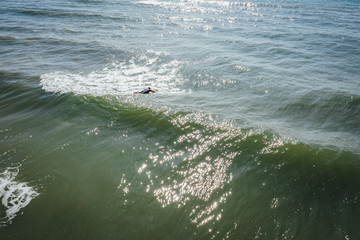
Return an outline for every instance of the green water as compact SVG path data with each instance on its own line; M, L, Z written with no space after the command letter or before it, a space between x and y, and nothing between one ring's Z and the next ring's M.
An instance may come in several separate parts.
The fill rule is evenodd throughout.
M11 166L20 171L15 180L27 182L39 195L34 197L29 205L22 209L12 221L3 222L0 233L3 239L207 239L215 238L246 239L339 239L348 236L358 237L357 227L359 192L359 157L349 152L338 152L287 140L273 133L253 128L239 128L227 123L220 123L212 117L188 112L174 112L135 106L133 100L110 97L99 97L49 94L39 88L25 87L17 83L1 84L1 94L6 96L1 107L1 166L3 170Z
M359 1L251 0L247 2L236 0L56 0L0 1L0 240L27 239L115 239L192 239L196 240L227 239L297 239L359 239L360 157L360 42ZM132 95L147 87L157 90L156 94Z

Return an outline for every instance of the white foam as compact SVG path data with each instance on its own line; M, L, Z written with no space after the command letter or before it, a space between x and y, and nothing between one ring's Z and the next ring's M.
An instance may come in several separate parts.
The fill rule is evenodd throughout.
M178 1L180 2L173 1L169 2L152 0L143 0L145 1L140 1L137 3L148 5L169 9L173 11L188 12L199 12L203 13L208 12L215 11L215 9L201 6L201 2L195 1Z
M23 183L15 181L15 177L19 174L19 167L8 167L4 172L0 173L0 197L2 205L6 208L5 212L6 216L2 216L3 214L0 215L1 216L0 220L0 224L4 224L14 219L21 209L27 206L30 202L30 201L40 194L31 187L26 184L28 183Z
M210 0L202 0L180 1L171 1L151 0L143 0L137 2L145 5L150 5L173 10L176 10L184 12L190 12L213 13L220 13L226 11L222 8L229 8L235 5L246 6L248 7L257 5L251 3L237 2L230 1Z
M147 51L146 53L137 55L129 60L121 62L114 62L98 70L88 73L79 73L60 71L48 73L41 75L41 79L40 84L45 91L59 93L72 93L80 95L89 95L96 96L115 95L115 96L132 94L136 91L140 91L147 87L157 90L159 94L170 93L181 93L186 91L179 88L186 81L179 72L181 68L182 64L175 60L164 60L167 55L152 51Z

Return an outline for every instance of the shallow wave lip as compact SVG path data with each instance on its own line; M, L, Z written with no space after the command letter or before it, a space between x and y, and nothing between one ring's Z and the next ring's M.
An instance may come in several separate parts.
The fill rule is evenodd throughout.
M0 223L1 225L5 224L15 218L17 214L20 210L28 205L32 199L33 199L40 194L31 187L26 184L28 183L23 183L15 181L15 178L19 172L19 167L10 167L3 171L0 175L0 198L2 198L2 204L5 208L5 216L0 219Z

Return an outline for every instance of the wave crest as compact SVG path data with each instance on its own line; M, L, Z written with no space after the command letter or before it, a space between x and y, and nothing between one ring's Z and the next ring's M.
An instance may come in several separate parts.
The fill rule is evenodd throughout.
M89 95L96 96L115 95L115 96L132 94L133 92L141 90L146 87L151 87L159 91L159 93L181 93L185 91L179 88L186 80L179 73L183 64L175 60L167 60L164 54L150 51L148 51L144 54L140 54L127 61L121 62L114 62L100 70L94 71L88 74L59 71L48 73L41 75L41 79L40 84L45 91L61 93L72 93L80 95Z

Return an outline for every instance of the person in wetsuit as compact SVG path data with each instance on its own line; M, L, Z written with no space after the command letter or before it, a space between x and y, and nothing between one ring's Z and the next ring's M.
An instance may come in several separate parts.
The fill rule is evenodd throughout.
M140 92L134 92L134 94L144 94L155 93L155 91L151 90L151 89L149 86L148 88L143 90Z

